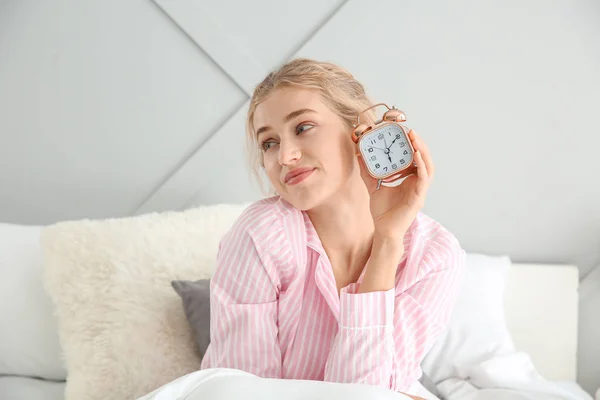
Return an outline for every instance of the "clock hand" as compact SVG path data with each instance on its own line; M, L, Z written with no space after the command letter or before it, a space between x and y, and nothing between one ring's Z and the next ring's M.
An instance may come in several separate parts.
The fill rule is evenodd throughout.
M388 150L387 149L383 149L376 147L368 145L367 146L369 147L384 151Z
M391 164L391 162L392 162L390 154L389 147L387 145L385 137L384 138L384 144L386 147L386 149L384 151L387 156L387 157Z

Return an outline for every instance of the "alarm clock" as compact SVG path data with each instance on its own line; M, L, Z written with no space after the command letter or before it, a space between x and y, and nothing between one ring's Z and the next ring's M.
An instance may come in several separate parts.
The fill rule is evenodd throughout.
M381 184L395 182L417 172L414 160L414 149L409 136L410 129L400 123L407 121L405 114L394 106L390 107L384 103L378 103L362 111L358 114L352 130L352 139L357 145L359 154L363 159L368 173L378 181L377 190L379 190ZM373 124L361 123L360 116L368 110L383 105L388 109L380 120L376 120Z

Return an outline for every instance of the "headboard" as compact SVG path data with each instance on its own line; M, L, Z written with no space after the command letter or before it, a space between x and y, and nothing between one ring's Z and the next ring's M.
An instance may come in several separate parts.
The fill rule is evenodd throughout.
M579 275L577 266L558 264L527 264L513 263L510 270L504 299L507 325L518 350L529 354L537 370L547 379L566 380L575 381L577 373L577 354L578 296Z

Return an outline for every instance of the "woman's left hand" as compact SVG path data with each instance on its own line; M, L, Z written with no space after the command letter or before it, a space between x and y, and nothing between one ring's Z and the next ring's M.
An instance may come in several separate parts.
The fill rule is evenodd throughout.
M412 129L408 135L415 151L414 160L417 167L417 173L404 178L400 185L393 187L381 185L379 190L376 190L377 180L368 173L362 157L358 156L361 169L361 174L371 196L370 201L370 209L374 221L376 237L384 240L401 241L404 235L424 205L429 187L434 175L434 167L428 147Z

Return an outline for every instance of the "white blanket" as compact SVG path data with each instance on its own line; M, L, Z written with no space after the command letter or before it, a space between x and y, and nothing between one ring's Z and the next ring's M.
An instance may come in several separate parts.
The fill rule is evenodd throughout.
M380 387L356 384L343 384L327 382L303 380L262 378L240 370L221 368L216 368L197 371L181 377L136 400L282 400L310 400L314 399L341 400L411 400L408 396ZM565 385L543 379L533 368L529 357L523 354L514 354L482 363L469 372L469 380L454 378L440 382L437 386L440 398L448 400L593 400L591 396L580 390L570 389ZM430 400L440 399L427 391L419 382L415 383L408 393Z
M342 400L412 400L408 396L380 387L357 384L343 384L327 382L303 380L261 378L249 373L233 369L215 368L193 372L163 386L137 400L269 400L309 400L313 399ZM411 391L411 394L423 396L419 391L426 390L416 383L415 388L416 392ZM426 399L436 399L430 396Z

